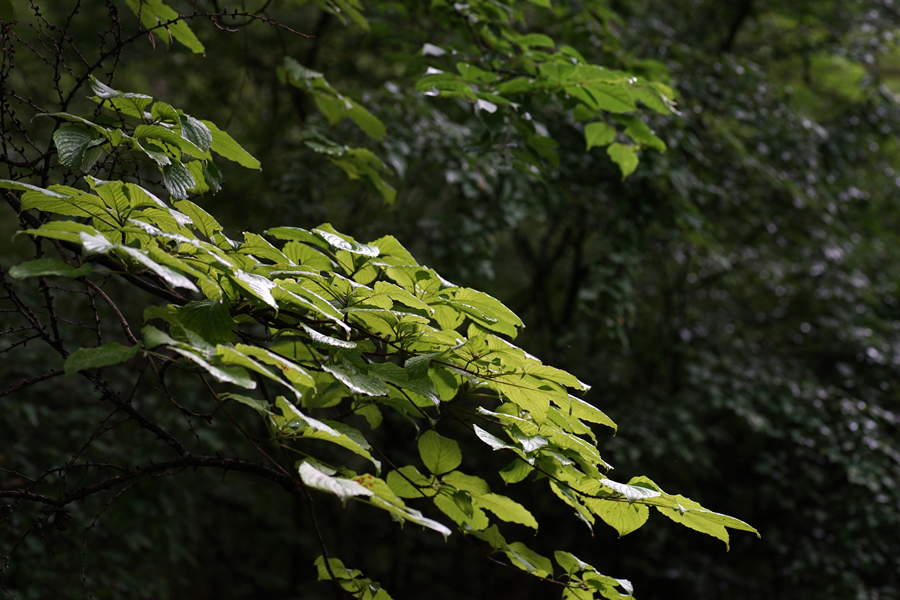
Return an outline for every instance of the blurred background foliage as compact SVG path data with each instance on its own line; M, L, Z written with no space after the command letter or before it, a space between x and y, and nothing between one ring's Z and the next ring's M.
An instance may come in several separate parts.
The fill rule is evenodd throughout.
M304 38L258 22L190 22L206 49L204 56L158 38L132 44L116 74L116 89L146 93L220 125L263 163L262 173L223 168L227 186L198 200L233 233L281 224L308 227L324 221L361 240L392 233L421 260L455 283L485 290L513 308L526 323L521 346L595 386L587 398L619 422L619 433L601 446L619 479L645 473L660 485L757 526L763 538L735 535L727 555L717 542L681 532L664 518L620 540L602 524L587 541L582 525L554 498L530 500L562 545L608 573L633 580L637 598L900 599L900 294L898 290L900 158L900 9L893 0L715 0L554 1L551 9L528 4L524 31L545 33L592 61L668 83L677 91L678 114L645 116L668 151L643 150L637 171L625 179L602 148L585 152L583 126L566 104L518 107L519 116L559 145L531 154L534 170L517 165L528 134L510 116L411 91L427 68L451 69L450 57L480 59L480 50L458 14L446 2L366 1L356 22L324 2L246 0L239 6L316 37ZM85 501L67 534L49 530L20 549L6 583L23 598L83 597L82 576L98 598L304 598L331 591L314 585L308 521L286 498L233 477L199 473L141 485L104 511L87 540L79 534L105 506ZM395 598L536 598L559 594L426 535L393 536L391 523L374 522L365 512L322 505L334 540L357 537L359 545L341 544L341 557L383 584ZM74 383L48 397L4 398L0 456L17 470L64 461L98 417ZM374 141L347 119L331 127L310 96L276 76L286 56L324 75L332 86L379 117L387 133ZM366 178L353 180L305 142L317 135L374 152L384 163L383 178L397 190L393 204ZM93 3L82 5L69 33L87 48L107 10ZM104 444L111 457L154 452L120 427ZM11 75L40 104L45 65L24 63ZM0 380L40 373L41 354L0 362ZM0 251L5 266L25 258L21 244L3 241ZM39 10L63 20L71 9L68 2L41 2ZM23 523L7 522L0 532L6 549ZM12 1L23 28L32 9L22 0ZM7 214L0 230L7 241L15 223ZM124 8L119 13L126 30L138 21ZM200 9L220 10L219 1L200 1ZM473 452L466 461L496 461Z

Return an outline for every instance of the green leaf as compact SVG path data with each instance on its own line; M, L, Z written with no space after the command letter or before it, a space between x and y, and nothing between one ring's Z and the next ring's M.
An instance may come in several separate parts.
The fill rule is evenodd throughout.
M266 240L257 234L250 232L244 232L245 241L240 246L238 250L241 254L251 255L258 259L265 259L277 264L287 265L289 260L285 255Z
M342 561L336 558L328 558L328 566L326 566L324 557L320 556L313 562L316 567L319 581L325 581L332 580L332 572L337 580L350 580L355 579L363 573L358 570L351 570L345 567Z
M178 13L160 0L127 0L128 5L136 15L140 16L142 25L147 29L152 29L164 23L169 23L164 27L173 38L183 44L195 53L203 53L205 48ZM163 40L167 45L169 41L168 35L161 35Z
M471 494L461 490L458 490L450 496L455 504L462 512L465 517L470 519L474 517L477 510L473 504ZM483 525L480 523L478 524L482 526L474 526L475 529L482 529L488 526L489 523L485 515Z
M677 113L671 99L674 96L668 96L660 90L656 89L655 85L651 89L636 87L633 91L636 99L639 100L648 107L656 112L664 115Z
M219 394L219 399L223 401L228 400L233 400L252 408L264 416L272 414L270 409L271 405L266 401L237 394L227 393Z
M369 404L358 405L354 408L353 413L364 417L372 430L377 429L383 421L383 415L381 411L375 403L367 403Z
M110 105L114 109L126 115L140 119L144 119L144 110L154 99L150 96L134 93L123 93L112 88L104 84L92 75L90 78L90 85L95 94L95 100L103 103L104 101ZM114 146L118 144L115 140L110 139Z
M331 248L330 246L321 236L304 229L296 227L274 227L266 230L264 233L284 241L295 241L325 249Z
M9 269L10 276L17 279L23 279L31 277L56 276L74 278L86 276L91 272L91 264L83 264L78 267L73 267L60 260L48 258L43 258L30 261L20 264Z
M347 340L343 340L323 334L301 323L300 326L310 337L313 343L317 345L328 346L340 348L351 349L356 348L357 344L355 342Z
M499 531L496 524L491 526L479 532L470 532L471 535L486 542L495 550L504 550L507 546L506 541Z
M433 353L428 353L412 357L406 360L404 364L404 367L407 372L410 379L415 379L427 377L430 363L436 356L439 356L443 353L437 352Z
M149 325L142 328L141 332L144 339L144 344L145 348L150 349L163 345L172 346L178 345L178 342L167 334L155 327Z
M630 504L638 500L643 500L660 496L660 492L646 487L620 483L607 479L601 479L600 483L625 497Z
M299 466L298 470L302 480L308 487L338 496L344 504L348 498L356 496L373 496L373 492L355 481L332 476L324 472L312 464L308 461L304 461Z
M482 429L477 425L472 425L477 437L490 446L495 450L506 449L515 449L515 447L506 443L502 440Z
M385 294L394 301L401 303L411 308L418 309L429 315L433 313L433 309L429 305L399 286L383 281L379 281L374 284L373 289L376 294Z
M647 521L649 514L649 508L641 504L634 504L618 501L609 500L587 499L584 503L599 517L618 532L620 537L638 529Z
M78 371L118 364L133 358L141 349L140 345L126 346L116 343L109 343L96 348L82 348L71 354L65 361L64 370L67 378L74 376Z
M218 129L215 124L210 121L203 120L200 122L209 129L212 139L210 149L224 158L237 163L247 168L254 169L261 169L261 163L250 154L225 132Z
M62 125L52 136L57 149L60 163L67 167L86 171L92 166L93 160L85 160L85 154L88 149L97 143L106 142L103 138L97 139L90 128L80 123Z
M382 121L373 115L365 108L356 102L345 98L344 101L349 102L350 106L346 113L349 118L355 122L360 129L375 140L381 140L387 132Z
M656 506L657 510L672 520L697 531L716 537L726 543L726 548L730 548L729 537L726 527L755 533L759 538L760 536L756 529L744 522L729 516L707 510L698 503L680 495L666 496L678 505L674 507L666 507Z
M497 75L470 64L460 62L455 65L456 69L465 81L472 83L490 83L497 80ZM425 54L426 47L431 46L432 50L436 47L426 44L423 48L423 54ZM443 49L437 48L443 54Z
M53 239L60 239L68 242L81 243L81 234L98 234L97 230L90 225L86 225L72 221L51 221L42 225L37 229L28 229L21 232L25 234Z
M504 549L505 553L516 566L538 577L544 578L552 575L553 569L551 561L545 557L538 554L520 542L513 542Z
M243 344L238 344L234 347L236 351L253 357L257 360L277 368L286 379L296 386L314 389L316 385L315 381L311 375L302 367L267 349Z
M369 373L374 376L386 382L413 392L429 400L437 406L440 401L429 377L412 378L405 369L391 362L384 363L376 363L369 365Z
M579 86L569 85L564 88L566 92L585 103L589 107L596 110L602 110L614 113L622 113L635 110L634 100L625 82L602 81L600 82L585 82Z
M487 483L482 478L465 474L458 471L453 471L442 476L443 483L449 484L458 489L466 491L476 496L480 496L490 494L490 489Z
M140 250L123 245L112 243L101 234L91 234L83 232L79 234L79 238L84 248L87 253L108 253L113 250L123 253L150 270L171 286L185 288L195 292L200 290L186 277L168 267L162 265L152 259Z
M505 36L524 48L542 47L547 48L555 48L555 43L552 38L544 34L534 33L530 34L520 35L507 35ZM503 33L508 34L508 32Z
M234 323L227 305L213 300L204 300L200 301L192 301L176 310L177 319L183 326L196 332L212 345L227 343L231 340Z
M344 250L351 253L372 257L379 257L380 251L378 247L359 243L347 236L338 233L328 224L324 224L312 231L320 236L332 247L338 250Z
M433 478L427 477L419 472L413 465L407 465L388 473L387 478L387 483L395 494L402 498L414 498L431 497L438 493L438 490L433 487Z
M607 426L617 430L617 424L604 413L589 403L570 394L568 397L568 402L559 402L555 396L552 399L564 414L570 415L582 420Z
M283 64L276 69L276 73L282 85L286 83L299 88L306 89L309 80L323 78L323 74L308 68L300 64L297 60L286 56L283 60Z
M417 524L442 534L445 539L452 533L450 529L438 522L434 520L424 517L420 511L387 502L376 496L369 500L371 504L387 510L397 517Z
M372 459L366 450L326 423L317 420L303 413L283 396L277 396L275 405L282 413L281 417L273 416L276 427L280 429L287 426L294 429L297 424L302 424L308 428L303 432L305 437L310 437L338 444L370 459ZM311 433L315 435L307 435Z
M477 495L474 500L476 506L489 510L500 519L509 522L518 523L536 529L538 528L538 524L531 513L523 506L508 497L491 493L492 494Z
M548 79L555 85L560 85L572 78L577 69L575 65L571 63L569 59L566 57L561 60L545 62L539 65L539 69L542 76ZM578 86L572 88L578 92L582 92L582 82L579 82ZM569 88L565 88L567 92L574 95Z
M633 147L627 146L620 143L614 143L608 147L607 152L611 159L619 166L623 176L623 180L629 175L635 171L639 161L637 156Z
M0 188L5 189L10 189L20 191L31 191L54 198L68 198L68 195L41 188L33 185L10 180L0 179Z
M664 142L658 137L654 133L647 124L637 117L632 115L620 115L615 118L626 125L625 134L629 136L636 142L640 144L657 150L661 152L665 152L667 148Z
M433 498L434 505L459 525L470 531L477 531L487 528L490 522L485 512L473 506L471 496L465 492L458 491L451 494L443 493Z
M344 316L320 296L300 285L281 282L272 290L272 294L277 297L279 302L286 302L300 307L304 310L316 313L332 321L334 325L340 327L349 333L351 328L343 322Z
M552 394L545 390L524 381L524 377L516 373L511 373L498 376L488 381L487 385L501 394L507 399L523 409L527 410L538 424L543 423L549 410L550 398Z
M248 291L255 297L262 301L274 309L278 310L278 305L273 296L272 291L277 284L262 276L238 270L234 274L234 280L243 288Z
M432 430L428 430L418 439L418 447L421 458L426 468L436 476L453 470L460 465L462 458L459 446L456 441L444 437Z
M208 239L212 240L214 232L222 231L223 227L207 212L192 202L187 200L174 202L174 206L189 217L197 230Z
M500 474L506 484L510 484L517 483L525 479L535 468L523 460L515 459L500 471Z
M190 192L197 184L189 170L181 162L174 162L162 167L162 171L164 184L169 193L173 198L180 199L186 199Z
M460 98L468 101L475 102L479 99L468 83L457 80L448 80L445 78L426 77L416 83L416 89L423 92L427 95L448 98Z
M258 363L242 352L234 348L220 344L215 347L215 357L220 363L230 365L235 365L260 374L270 379L283 384L299 397L300 393L278 377L275 373Z
M323 369L333 375L353 392L373 396L387 396L389 391L387 387L380 379L361 372L352 365L347 364L342 367L335 365L323 365Z
M144 153L160 167L166 166L172 163L171 157L166 153L155 150L150 150L140 143L140 141L134 138L128 138L133 147Z
M564 570L570 576L578 571L582 571L593 568L592 566L582 561L569 552L557 551L553 553L556 561Z
M62 215L78 217L94 217L109 222L111 221L111 216L107 207L99 197L72 189L72 195L62 195L55 192L51 194L41 190L27 190L21 197L21 210L37 210Z
M593 146L605 146L611 143L616 138L616 129L612 126L604 122L593 122L585 125L585 137L587 145L586 150L590 150Z
M181 347L169 347L174 351L199 365L221 382L234 384L247 389L255 389L257 385L255 381L251 378L243 368L237 367L222 367L213 365L199 354Z
M331 271L334 267L332 260L316 248L311 247L302 242L292 241L284 245L282 249L283 254L290 260L299 265L307 267L316 271Z
M496 89L497 93L504 95L513 95L531 91L540 88L540 84L531 79L523 77L518 77L498 85Z
M210 149L213 141L212 133L208 127L202 122L186 114L177 115L181 126L181 136L190 143L198 148L205 153Z
M97 179L89 175L84 178L91 188L104 202L110 209L119 214L123 214L131 208L131 204L128 194L125 193L125 187L123 183L119 181L108 181Z
M161 125L153 124L148 125L144 124L137 126L134 131L134 139L145 139L156 142L162 142L161 147L165 144L169 144L190 155L196 158L203 157L206 153L194 144L175 130Z

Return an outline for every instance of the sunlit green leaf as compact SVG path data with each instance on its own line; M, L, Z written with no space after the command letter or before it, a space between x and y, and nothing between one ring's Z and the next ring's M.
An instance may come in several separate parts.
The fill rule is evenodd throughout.
M518 523L536 529L538 528L538 523L530 512L522 505L505 496L494 494L477 495L474 501L477 506L488 510L495 514L498 518L508 522Z
M420 456L427 469L434 474L446 473L458 467L461 462L462 458L458 443L454 440L441 436L432 430L428 430L419 437L418 446Z
M614 143L608 147L607 152L611 159L619 166L623 176L623 179L635 171L639 161L634 148L618 143Z
M589 150L595 146L605 146L611 143L616 138L616 129L612 126L604 122L593 122L585 125L585 137L587 145L586 149Z
M261 169L261 163L256 159L225 132L218 129L215 124L210 121L202 120L201 123L207 127L210 132L212 139L210 149L224 158L235 162L247 168L254 169Z
M337 496L344 504L348 498L355 496L373 496L372 492L355 481L329 475L314 466L309 461L303 461L299 467L299 471L302 481L311 488L326 492Z
M505 547L505 552L512 562L520 568L538 577L547 577L552 575L553 569L551 561L545 557L538 554L520 542L514 542Z

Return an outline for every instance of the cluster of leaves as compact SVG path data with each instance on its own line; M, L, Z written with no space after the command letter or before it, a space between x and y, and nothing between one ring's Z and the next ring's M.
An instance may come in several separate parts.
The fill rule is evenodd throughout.
M524 148L512 150L511 166L536 175L543 170L542 159L559 168L558 142L533 124L529 110L544 115L550 106L569 112L575 122L582 122L587 151L594 147L606 147L608 155L619 167L624 178L633 172L638 164L637 151L644 147L665 151L665 144L638 115L638 102L657 113L665 115L674 113L674 91L664 83L647 79L630 72L608 68L588 61L574 46L558 43L544 33L520 33L514 25L526 23L525 13L511 0L503 5L490 2L473 2L465 5L440 3L432 7L450 19L462 19L470 25L477 47L477 53L450 52L438 45L426 43L421 52L437 61L451 61L453 71L444 71L430 66L414 88L430 96L462 99L475 104L479 110L495 115L491 120L513 127L524 142ZM524 102L529 108L519 111Z
M91 86L95 93L94 100L116 114L105 119L117 124L125 116L140 122L126 129L112 126L108 127L68 113L46 113L41 116L55 117L73 122L58 128L53 135L60 162L63 166L89 172L102 156L115 154L112 160L124 160L123 154L129 151L139 153L152 160L160 170L165 187L172 198L185 199L191 194L199 194L221 190L222 177L219 169L212 160L212 152L248 168L259 169L260 163L245 151L226 133L221 131L211 121L200 121L165 103L143 94L118 92L92 77ZM76 201L69 201L75 208L57 212L70 216L95 216L89 208L81 209ZM70 197L79 195L72 190ZM151 193L146 199L155 199ZM120 204L118 210L125 210Z
M372 139L379 140L385 136L385 128L382 122L359 103L341 93L327 82L323 74L304 67L291 57L284 57L284 63L276 71L280 82L305 91L312 96L318 109L325 115L330 125L334 125L345 119L350 119ZM334 165L340 168L352 180L364 178L376 188L386 202L391 203L395 200L396 191L384 178L385 167L381 160L368 148L353 148L337 143L318 132L304 132L305 146L326 157Z
M601 458L589 422L616 428L607 415L573 394L589 387L567 372L549 366L512 344L523 322L499 301L481 292L452 284L422 265L391 235L364 245L325 224L313 229L276 226L262 236L246 231L241 242L228 238L219 222L187 196L220 189L221 178L211 153L255 169L260 163L210 121L201 121L147 95L119 92L93 79L94 100L113 114L90 120L68 113L47 113L65 123L52 134L61 166L89 172L100 159L114 164L125 151L148 158L159 169L171 206L138 183L85 176L87 190L55 183L42 188L22 181L1 180L0 187L21 192L17 209L45 215L21 233L61 244L60 259L39 258L11 269L14 279L61 277L84 280L116 273L150 287L171 304L145 308L141 343L122 322L128 346L112 342L70 353L63 368L68 375L123 363L142 353L150 361L220 383L214 394L219 407L231 402L250 406L264 418L270 437L262 442L299 457L293 464L297 490L314 489L380 508L395 517L450 535L450 528L406 504L412 500L437 509L462 533L484 541L491 552L502 552L512 564L540 578L553 578L552 563L520 542L507 542L485 511L497 519L537 529L538 523L525 506L492 491L484 478L457 471L463 459L458 441L435 432L441 418L450 417L466 427L470 438L510 455L512 462L499 474L508 485L534 474L591 526L597 515L623 535L644 525L651 505L676 522L728 542L727 528L756 531L741 521L708 510L682 496L667 494L646 477L624 484L604 478L609 465ZM531 66L534 84L523 80L471 98L489 113L508 101L502 97L538 91L569 94L579 100L575 111L634 111L634 96L661 111L669 108L656 85L583 64L571 53L546 55ZM337 93L321 75L286 60L281 78L306 87L331 122L349 117L375 138L384 134L379 122L363 107ZM397 466L348 421L360 415L374 431L381 423L387 410L410 422L426 474L415 465ZM631 584L604 576L569 553L557 552L567 597L631 597ZM146 29L161 23L192 50L193 39L176 27L162 1L134 5ZM336 579L347 590L359 583L373 598L386 593L326 556L319 562L320 578ZM376 160L346 149L331 159L352 177L365 175L378 186L378 177L360 167ZM626 136L654 145L656 139L636 117L622 116ZM459 81L430 74L423 84L445 95L461 94ZM474 67L460 70L466 86L499 82ZM616 134L596 136L596 127L588 126L588 146L609 144ZM290 394L271 399L265 382L275 382ZM637 162L617 160L616 143L609 152L627 175ZM519 38L509 40L525 50L548 44ZM374 472L362 472L344 451L366 460ZM474 400L476 411L464 410Z

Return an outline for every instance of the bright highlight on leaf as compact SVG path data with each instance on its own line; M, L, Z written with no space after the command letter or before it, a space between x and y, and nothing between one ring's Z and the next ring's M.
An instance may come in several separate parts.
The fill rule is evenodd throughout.
M299 467L299 472L303 482L311 488L336 495L344 504L348 498L356 496L372 496L373 492L367 489L355 481L333 476L312 465L309 461L303 461Z

